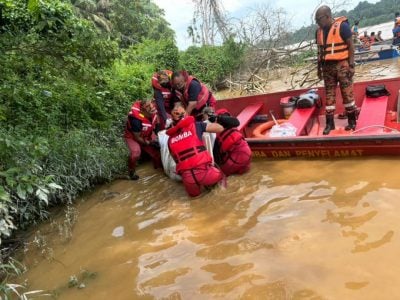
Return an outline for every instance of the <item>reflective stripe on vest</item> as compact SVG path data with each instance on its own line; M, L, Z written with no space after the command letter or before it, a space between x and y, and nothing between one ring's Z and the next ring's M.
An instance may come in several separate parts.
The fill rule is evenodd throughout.
M169 109L170 105L170 101L172 97L172 93L170 88L166 88L160 85L158 78L158 73L154 73L152 77L151 84L152 82L152 87L157 90L161 91L162 95L163 95L164 103L165 108ZM166 72L169 77L171 77L173 72L169 70L164 70L164 72Z
M322 51L323 60L343 60L348 58L349 56L348 46L346 42L342 38L340 34L340 28L342 23L348 19L344 17L340 17L335 19L335 21L331 27L328 34L326 42L324 40L323 31L320 27L317 31L317 43L319 47L319 51Z
M198 146L184 150L177 154L177 162L182 162L198 154L207 150L205 146Z
M141 138L147 138L151 137L154 128L157 121L157 118L155 114L151 116L151 121L147 118L141 113L141 105L140 100L138 100L132 105L131 110L128 115L127 125L127 129L131 131L131 126L129 120L129 116L133 117L141 121L142 123L142 130L140 134Z

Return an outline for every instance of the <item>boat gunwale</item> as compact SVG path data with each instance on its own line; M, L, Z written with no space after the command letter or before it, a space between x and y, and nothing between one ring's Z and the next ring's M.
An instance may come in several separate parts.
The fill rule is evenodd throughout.
M373 141L377 142L382 141L398 141L400 144L400 133L393 134L389 133L387 134L362 135L338 136L330 136L322 137L324 136L315 137L305 136L289 137L265 138L267 139L255 138L246 138L246 141L250 144L275 144L284 142L285 143L300 143L319 142L317 143L326 142L347 142L351 141L356 142L369 141Z

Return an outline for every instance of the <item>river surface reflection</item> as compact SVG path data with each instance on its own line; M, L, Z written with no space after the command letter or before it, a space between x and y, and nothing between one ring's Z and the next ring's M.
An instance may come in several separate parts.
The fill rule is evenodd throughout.
M39 228L46 245L40 249L31 246L24 259L29 268L23 279L27 279L31 289L51 290L62 299L309 299L395 299L400 297L399 258L400 241L398 236L400 204L399 163L397 159L367 159L334 161L316 160L254 161L249 174L229 178L227 188L219 187L197 199L189 201L182 186L167 179L164 175L146 166L140 168L142 178L137 182L117 181L81 199L76 207L79 214L70 239L65 240L57 229L65 220L63 216ZM82 288L68 288L68 279L75 274Z

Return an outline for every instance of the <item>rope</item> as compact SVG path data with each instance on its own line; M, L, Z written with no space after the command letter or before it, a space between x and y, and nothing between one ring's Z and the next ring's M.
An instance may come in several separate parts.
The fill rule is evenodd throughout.
M367 126L359 129L352 132L350 133L353 134L357 133L366 129L372 128L376 128L376 127L390 130L397 133L400 133L400 131L396 129L382 125L369 125L371 126Z

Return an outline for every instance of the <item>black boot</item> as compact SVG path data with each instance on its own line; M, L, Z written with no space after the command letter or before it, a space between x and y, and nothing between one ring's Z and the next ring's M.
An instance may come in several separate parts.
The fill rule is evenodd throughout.
M334 114L326 114L326 126L323 132L323 135L327 135L331 132L330 131L335 129L334 118Z
M139 178L140 177L136 174L135 170L130 170L129 173L129 178L132 180L138 180Z
M345 128L346 131L353 130L355 130L356 126L356 110L354 110L350 112L347 112L348 124Z

